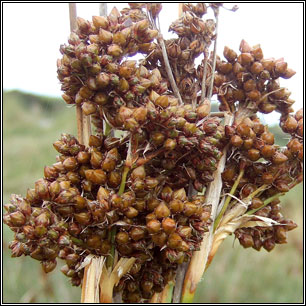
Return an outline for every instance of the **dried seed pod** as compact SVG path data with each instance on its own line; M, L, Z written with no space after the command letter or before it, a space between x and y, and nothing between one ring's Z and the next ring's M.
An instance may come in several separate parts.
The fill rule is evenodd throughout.
M158 220L154 219L153 219L148 221L146 227L149 233L154 234L160 231L161 227L161 224Z
M160 219L168 217L170 215L170 211L165 202L162 201L155 209L154 212L158 220L159 219Z

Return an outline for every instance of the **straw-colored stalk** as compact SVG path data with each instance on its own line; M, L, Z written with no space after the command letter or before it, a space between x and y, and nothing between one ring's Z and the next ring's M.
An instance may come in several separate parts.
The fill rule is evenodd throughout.
M114 268L115 269L107 268L105 264L102 269L102 272L100 280L100 303L112 303L113 299L113 288L117 285L121 278L123 276L127 273L133 265L136 259L136 258L132 257L130 258L121 258L118 262Z
M183 303L192 303L197 286L201 279L205 269L212 246L214 236L213 238L214 221L216 217L218 205L220 200L221 193L222 187L222 179L221 174L223 171L225 166L227 151L227 146L223 151L223 155L218 164L217 170L215 171L213 176L213 180L208 187L206 193L205 198L205 202L212 206L211 216L212 220L213 220L208 232L204 236L199 251L194 252L187 271L184 282L181 301ZM225 118L224 125L231 125L233 121L233 114L225 114Z

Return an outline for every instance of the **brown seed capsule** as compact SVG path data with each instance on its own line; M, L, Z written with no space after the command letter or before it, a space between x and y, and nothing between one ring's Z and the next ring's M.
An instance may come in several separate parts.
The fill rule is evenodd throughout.
M105 93L101 92L97 92L93 98L93 102L95 102L97 104L101 105L105 105L108 101L108 97Z
M222 176L223 181L229 182L233 180L237 172L236 166L234 165L230 165L223 171Z
M160 96L154 101L155 105L159 106L163 108L167 108L169 105L169 96L163 95L161 96Z
M146 230L140 227L134 227L130 230L129 234L131 238L135 241L138 241L144 238L145 238L146 234Z
M52 271L56 268L57 263L55 259L53 260L49 260L43 261L41 262L43 270L46 273L48 273Z
M253 63L250 69L253 74L258 75L264 70L264 68L262 64L259 62L257 61Z
M93 135L90 135L89 140L88 146L89 145L91 147L95 147L97 148L102 146L103 140L101 137ZM84 152L81 153L85 153L89 154L90 153Z
M122 176L121 177L121 172L117 171L113 171L108 174L107 182L109 186L115 188L119 186L120 185Z
M241 147L243 144L243 140L240 136L236 135L235 135L233 136L232 136L230 141L232 145L232 146L237 147Z
M180 247L182 243L182 239L177 233L173 233L169 235L168 239L167 244L169 248L176 249Z
M249 149L247 153L248 158L252 161L257 161L260 157L260 151L256 149Z
M11 223L13 227L14 226L19 227L25 224L26 220L26 219L23 213L19 211L15 211L17 212L10 213L9 218L10 216L10 225Z
M263 53L261 48L259 44L254 46L253 46L250 52L251 52L251 53L254 57L257 60L261 60L263 57Z
M129 219L135 218L138 214L138 212L135 208L130 206L130 207L127 208L124 213Z
M102 170L101 169L98 169L94 170L86 170L85 173L86 179L91 182L95 184L101 185L106 183L107 179L106 173Z
M141 283L141 287L144 292L151 292L152 289L154 284L152 281L146 280L142 282Z
M172 213L179 213L183 211L184 207L184 203L182 201L175 199L176 200L172 200L169 204L170 209Z
M234 62L235 61L237 57L237 53L233 50L229 48L226 45L224 48L223 54L226 59L230 62Z
M263 103L259 104L259 109L262 113L267 114L273 112L275 109L276 111L276 105L271 103Z
M35 182L35 192L39 198L44 200L48 200L50 196L48 188L48 182L46 180L42 179L41 179Z
M102 153L94 149L91 153L91 157L90 161L91 165L95 168L99 168L101 164L103 157Z
M283 181L278 180L273 184L275 184L274 186L281 192L288 192L290 189L288 185L289 184Z
M287 63L282 60L277 60L276 62L275 60L275 65L274 70L276 75L282 75L286 73L287 69Z
M135 201L135 194L131 191L130 191L123 193L121 196L122 200L122 204L123 208L128 208L126 207L132 206Z
M259 91L255 89L253 90L252 90L247 93L247 97L252 101L260 101L261 95L260 91Z
M163 219L162 223L162 227L164 231L166 234L170 234L174 232L176 228L176 223L173 219L169 218L164 218L166 219Z
M162 233L158 233L151 236L152 240L154 244L160 247L162 247L166 244L167 238L167 234L164 232L160 232Z
M109 23L106 17L102 16L93 16L92 19L93 24L97 29L100 28L107 29L109 25Z
M161 228L161 223L157 220L155 219L151 219L153 220L147 221L146 229L147 227L148 232L152 234L159 232Z
M296 119L292 116L288 116L286 120L282 123L282 129L286 132L290 133L294 132L297 128L298 127L298 123Z
M151 139L156 146L159 146L164 143L165 139L165 135L163 133L157 132L153 132L151 135Z
M124 47L127 41L126 42L126 38L125 36L122 32L118 32L114 34L113 37L113 43L117 44L123 47Z
M263 183L266 184L272 184L274 180L274 176L270 173L266 172L264 174L263 172L262 179Z
M88 212L82 212L78 213L75 213L74 216L75 220L82 225L86 225L90 224L91 220L91 214Z
M267 131L265 132L261 135L261 138L265 143L269 145L273 145L274 143L274 134L270 132Z
M88 248L97 249L99 249L101 246L101 237L98 235L93 235L89 236L86 240L86 244Z
M275 154L276 148L272 145L266 145L261 148L261 153L264 158L270 158Z
M111 243L107 240L103 240L101 243L101 247L100 249L101 253L105 255L109 254L111 247Z
M268 59L262 59L261 62L264 68L265 69L271 73L272 72L273 72L275 64L275 60L274 58L270 58Z
M76 170L78 166L78 162L77 162L76 158L72 157L69 157L64 160L63 165L66 170L71 171Z
M287 231L290 231L296 228L297 226L297 224L291 220L287 219L286 219L282 221L282 225L283 223L285 228Z
M125 232L121 231L117 233L116 236L116 242L119 244L124 244L128 243L129 239L129 236L127 232Z
M58 173L55 167L45 166L44 169L44 175L46 179L52 180L57 178L58 177Z
M275 236L278 241L278 243L280 242L285 243L287 239L287 232L285 228L281 226L277 226L275 230Z
M160 201L158 199L154 198L150 198L149 200L148 198L147 205L147 209L150 211L154 211L155 208L159 205Z
M107 54L112 56L115 57L120 57L122 55L123 51L120 46L116 44L113 44L109 46L107 50Z
M258 198L254 198L253 197L252 202L250 206L250 209L256 209L262 206L263 204L263 202Z
M145 169L144 166L140 166L136 168L132 171L131 176L131 178L134 180L138 178L139 179L143 179L141 180L145 179L146 175Z
M270 238L266 239L263 243L263 247L269 252L274 249L275 245L275 243L273 239L274 238Z
M254 58L251 53L246 52L244 53L240 53L242 54L238 56L238 59L237 59L240 64L241 62L241 65L245 66L249 66L254 60Z
M84 151L80 151L77 156L77 159L78 163L85 164L89 162L90 158L90 153Z
M240 44L239 49L240 52L251 52L252 50L251 46L243 39Z
M274 152L276 153L272 156L272 160L273 164L278 165L287 161L288 159L288 157L284 154L280 152Z
M186 192L184 188L180 188L182 189L175 190L173 193L172 200L178 200L183 201L187 200L187 197Z
M240 238L239 236L239 241L241 245L245 248L253 247L254 243L252 236L248 234L242 234Z
M210 104L202 103L204 104L199 105L199 106L196 111L197 115L200 118L198 119L202 119L207 116L210 112Z
M146 188L150 190L155 188L158 184L159 183L157 179L152 177L146 177L145 181L146 187Z
M157 218L160 219L168 217L170 215L170 211L166 204L162 201L156 208L154 212Z
M193 204L195 203L190 202L186 202L185 204L184 202L184 216L185 214L188 218L189 217L197 213L198 209L197 205Z
M110 32L100 28L99 33L99 38L102 43L106 44L110 44L112 42L113 38L113 34ZM109 53L107 53L110 55L113 55Z
M108 74L104 72L101 72L101 73L97 75L96 79L96 83L99 88L104 88L108 86L110 82L110 78Z

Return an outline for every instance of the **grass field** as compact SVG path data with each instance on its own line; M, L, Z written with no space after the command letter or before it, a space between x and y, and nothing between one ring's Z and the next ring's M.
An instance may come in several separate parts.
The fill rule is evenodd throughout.
M270 254L265 251L258 252L252 249L244 249L230 236L221 247L197 290L195 302L204 303L303 303L303 187L299 185L283 198L284 204L284 214L295 221L300 226L294 231L289 233L289 243L285 245L278 245ZM33 187L36 180L43 176L43 167L55 161L56 152L51 143L57 140L62 132L75 134L76 130L75 121L75 109L68 109L60 99L46 98L14 91L4 93L3 110L4 127L3 134L4 145L3 156L3 203L7 203L11 192L24 195L27 188ZM71 287L69 281L58 269L46 277L41 271L40 264L30 258L11 258L8 244L13 238L12 232L4 224L3 229L3 303L55 302L69 303L80 302L80 288ZM279 131L276 126L274 130Z

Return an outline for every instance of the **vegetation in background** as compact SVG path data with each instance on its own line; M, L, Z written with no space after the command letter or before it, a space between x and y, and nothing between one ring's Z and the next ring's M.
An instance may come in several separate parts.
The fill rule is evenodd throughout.
M239 243L233 239L229 239L222 245L211 266L207 271L202 285L198 287L195 302L226 303L301 303L303 298L303 278L302 267L303 251L302 247L303 209L302 202L303 186L299 185L286 196L284 206L288 217L294 219L300 227L296 230L289 233L290 244L278 245L273 252L273 255L266 252L257 253L253 250L243 250ZM28 94L18 91L4 92L3 99L3 137L4 141L3 158L4 163L3 176L4 180L3 193L3 204L7 203L11 193L25 195L26 189L43 175L42 170L45 165L52 164L55 160L56 152L50 144L60 137L61 132L76 134L75 117L74 112L63 105L59 98L52 98ZM19 260L11 259L7 243L12 240L13 233L4 225L3 244L4 275L3 290L3 302L7 303L30 302L80 302L80 288L73 288L59 269L50 276L43 275L39 262L33 262L30 257ZM287 142L280 138L281 132L280 127L276 126L269 129L276 135L276 142L281 145Z

